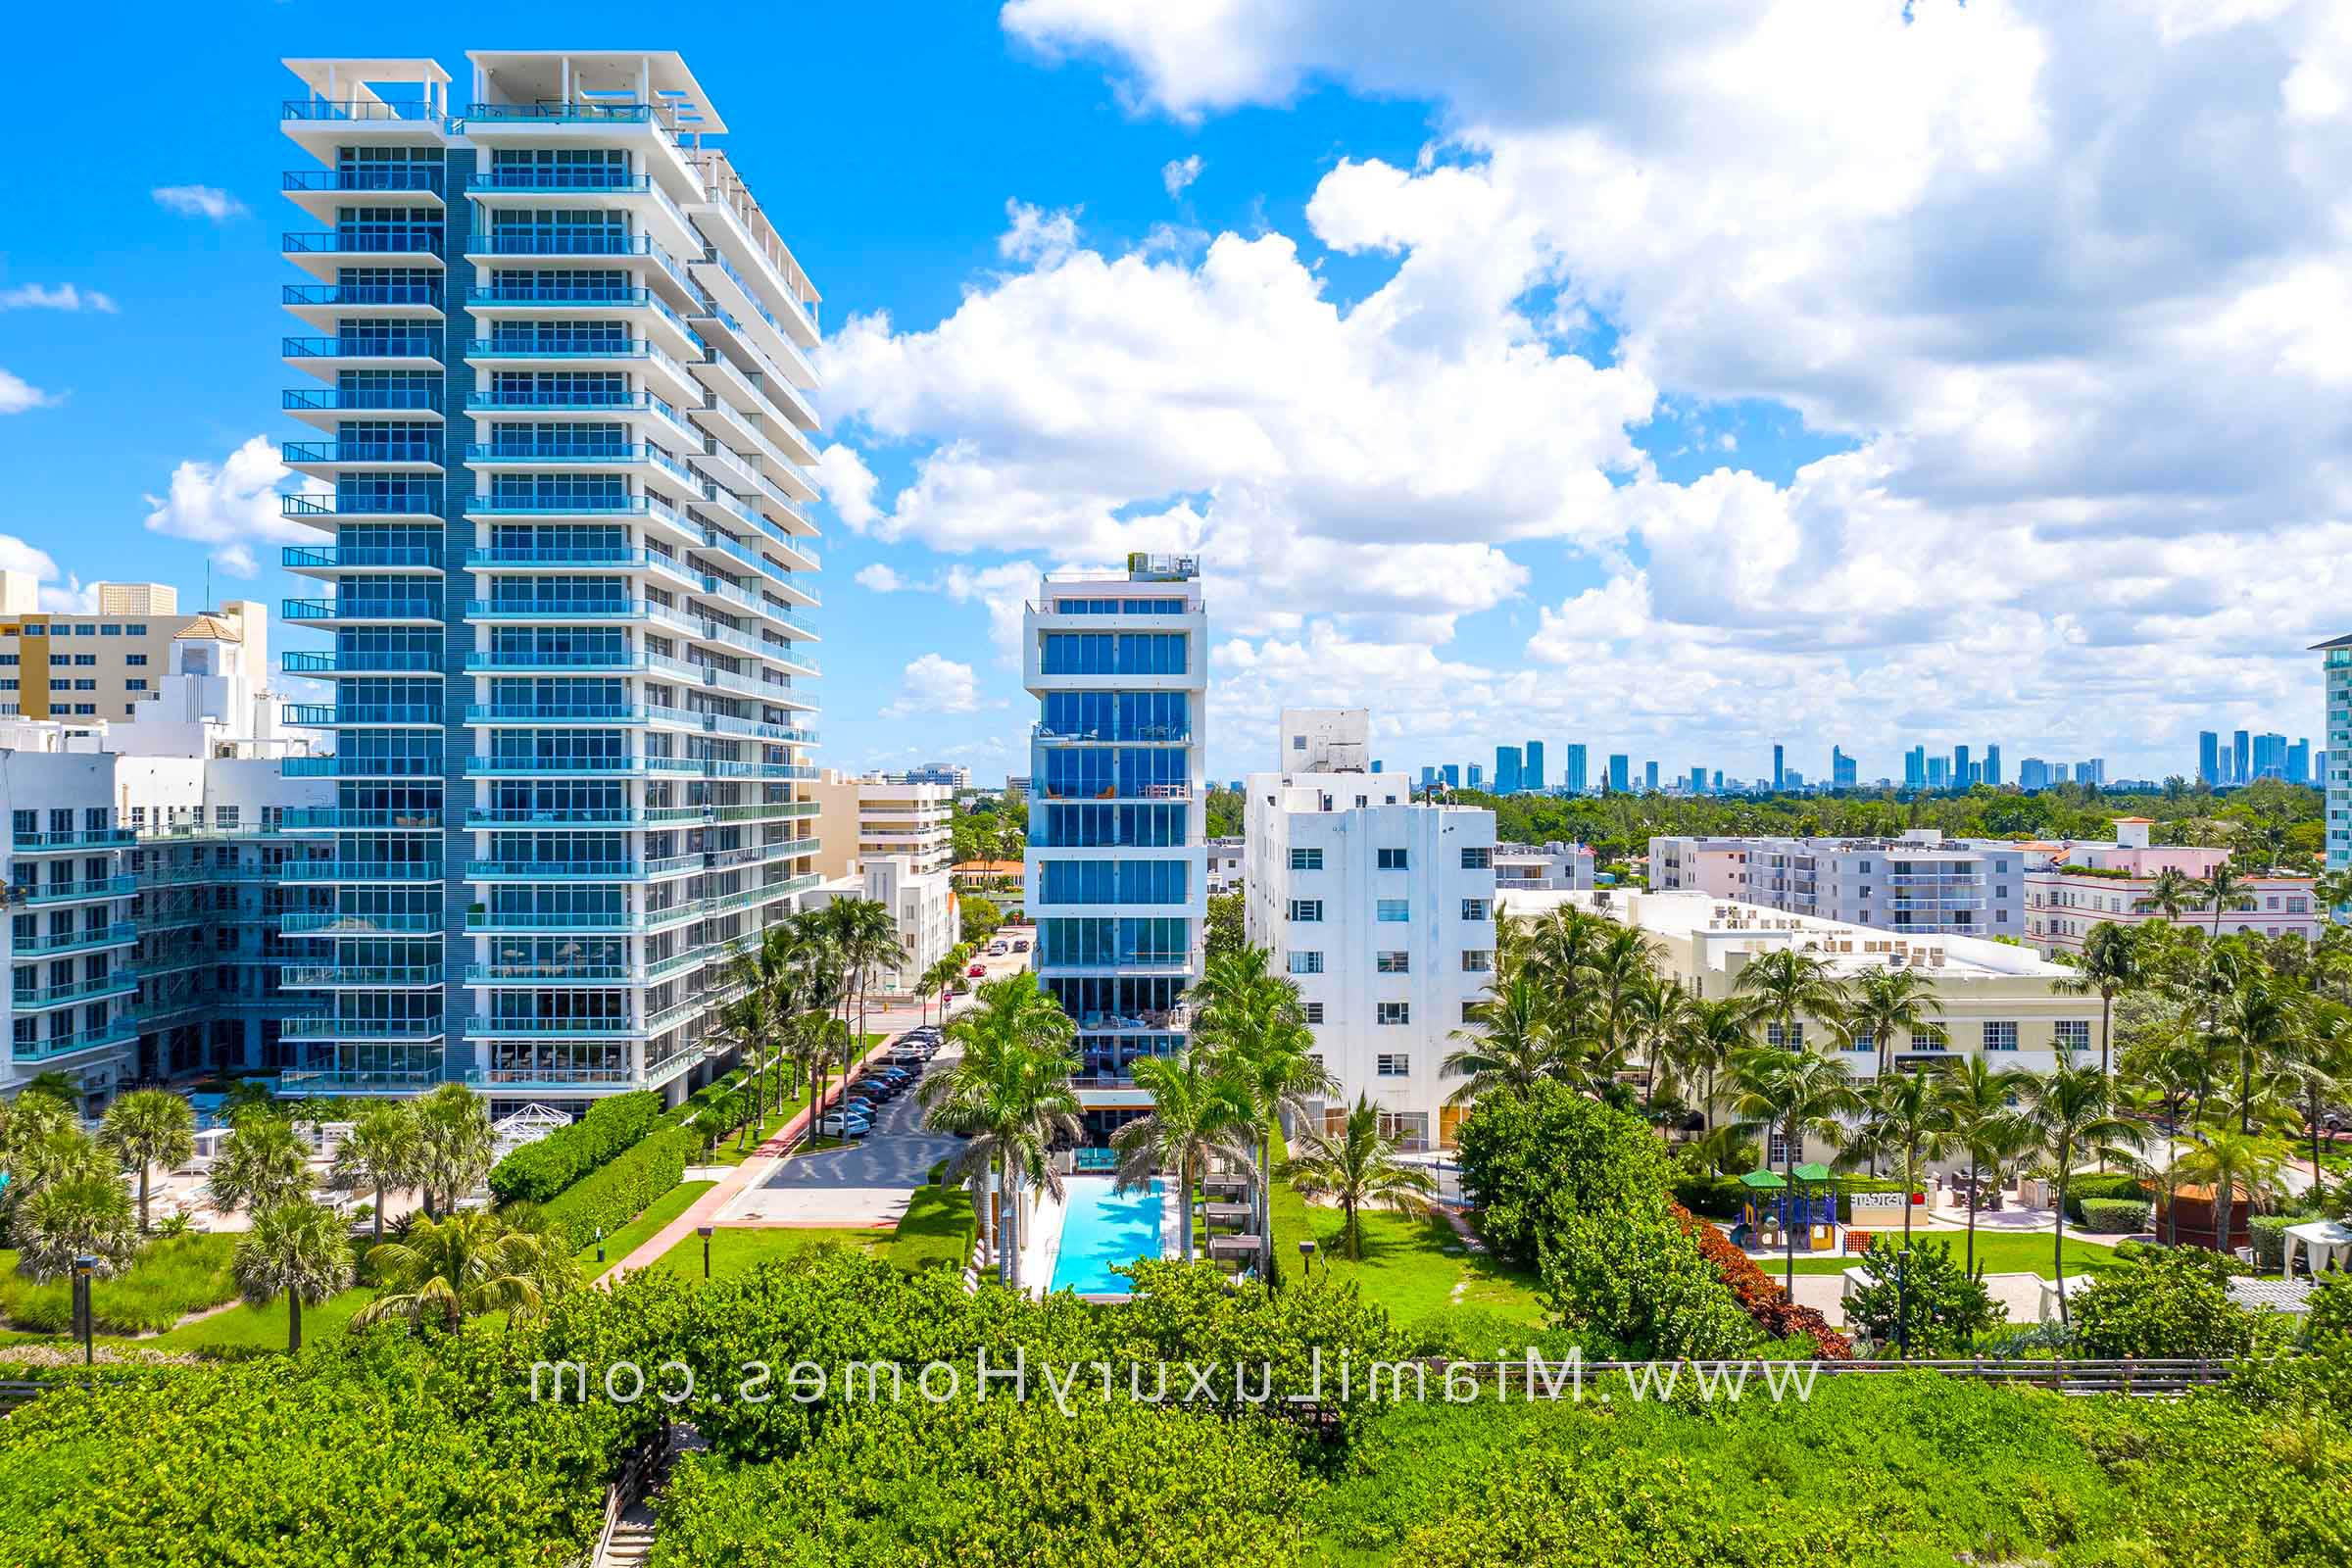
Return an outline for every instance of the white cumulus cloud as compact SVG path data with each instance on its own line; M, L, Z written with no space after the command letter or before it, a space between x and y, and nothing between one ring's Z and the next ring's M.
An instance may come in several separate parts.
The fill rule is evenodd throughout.
M59 401L58 395L45 392L5 368L0 368L0 415L15 414L49 405Z
M879 716L886 720L921 715L970 714L981 707L973 666L947 659L936 653L925 653L906 665L897 699L880 710Z
M218 222L224 222L247 214L248 210L242 202L225 190L203 184L187 184L156 187L152 192L153 199L167 210L183 217L202 218Z
M263 542L304 542L317 540L318 531L281 515L280 496L289 473L268 437L256 435L242 444L220 463L186 459L174 467L166 494L145 496L151 510L144 523L150 531L203 543L227 571L240 576L254 576L260 568L253 547ZM316 491L324 487L307 483L301 489Z
M30 309L48 309L69 312L89 311L114 315L119 309L116 301L106 293L68 282L52 286L30 283L0 289L0 310Z
M1177 197L1199 178L1204 167L1204 162L1200 154L1192 154L1183 159L1170 161L1162 166L1161 174L1164 187L1171 198Z

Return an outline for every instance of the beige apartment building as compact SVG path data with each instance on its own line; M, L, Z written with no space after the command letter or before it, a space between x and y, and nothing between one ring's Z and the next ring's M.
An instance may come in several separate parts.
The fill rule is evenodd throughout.
M1497 893L1503 911L1515 917L1536 916L1564 902L1638 927L1663 949L1662 971L1704 1001L1737 996L1740 973L1754 957L1777 949L1792 949L1822 957L1835 977L1850 980L1876 968L1911 968L1930 976L1935 988L1936 1023L1893 1043L1890 1058L1895 1070L1942 1069L1980 1055L1994 1067L2048 1072L2063 1059L2080 1064L2097 1060L2099 1003L2096 996L2068 995L2058 987L2069 970L2022 946L1946 933L1909 934L1792 913L1699 892L1537 892L1501 889ZM1838 1054L1860 1087L1879 1075L1879 1042L1805 1018L1785 1041L1774 1026L1771 1041ZM1798 1157L1827 1159L1836 1152L1815 1139ZM1767 1154L1777 1164L1783 1152L1776 1137Z
M952 821L956 808L953 789L941 784L889 782L877 775L858 777L827 768L805 791L817 805L823 847L815 858L816 869L827 881L851 874L856 861L881 856L906 857L915 875L946 871L952 860Z
M0 571L0 716L119 721L135 717L135 705L155 698L172 666L171 649L181 633L198 624L209 641L225 635L246 649L245 664L256 671L269 668L267 609L258 602L232 601L211 611L180 614L174 588L161 583L97 583L98 613L43 612L39 607L38 581L26 571Z

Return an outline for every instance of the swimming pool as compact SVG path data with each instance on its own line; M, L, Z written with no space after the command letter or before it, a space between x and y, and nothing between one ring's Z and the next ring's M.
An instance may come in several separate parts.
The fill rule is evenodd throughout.
M1163 1191L1160 1181L1152 1180L1148 1189L1114 1194L1111 1180L1101 1178L1072 1178L1067 1184L1067 1199L1050 1290L1073 1290L1083 1296L1129 1294L1132 1282L1111 1272L1113 1267L1162 1255Z

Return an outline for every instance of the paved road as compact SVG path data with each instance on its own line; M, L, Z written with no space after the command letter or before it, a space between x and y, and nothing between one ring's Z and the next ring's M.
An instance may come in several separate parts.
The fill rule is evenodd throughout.
M961 1146L958 1139L923 1129L915 1092L910 1090L883 1106L873 1133L850 1147L796 1156L781 1163L762 1184L769 1190L797 1187L839 1188L915 1187L925 1183L930 1166ZM950 1049L934 1058L926 1072L936 1073L956 1054Z

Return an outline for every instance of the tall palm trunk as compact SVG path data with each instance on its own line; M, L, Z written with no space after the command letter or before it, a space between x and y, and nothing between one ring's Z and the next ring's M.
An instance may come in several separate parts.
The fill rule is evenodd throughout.
M291 1289L286 1293L289 1306L289 1353L300 1352L302 1342L302 1306L301 1294L298 1289Z
M1980 1175L1978 1160L1972 1150L1970 1160L1969 1187L1969 1207L1967 1219L1966 1253L1965 1271L1974 1278L1974 1236L1977 1220Z
M1194 1260L1193 1211L1192 1202L1194 1162L1189 1152L1179 1160L1179 1176L1180 1198L1179 1220L1181 1228L1181 1259L1188 1264Z
M373 1242L379 1244L383 1241L385 1200L386 1190L379 1180L374 1189L373 1219Z
M1796 1128L1792 1117L1787 1130L1784 1156L1784 1239L1786 1259L1785 1288L1789 1299L1793 1301L1794 1232L1797 1209L1797 1200L1793 1178L1794 1155L1798 1146Z
M2059 1315L2062 1328L2069 1325L2069 1312L2063 1261L2063 1250L2066 1216L2066 1200L2071 1179L2071 1149L2062 1143L2059 1150L2058 1186L2054 1235L2054 1277L2058 1298Z
M2102 989L2101 1075L2103 1079L2110 1075L2110 1054L2112 992Z

